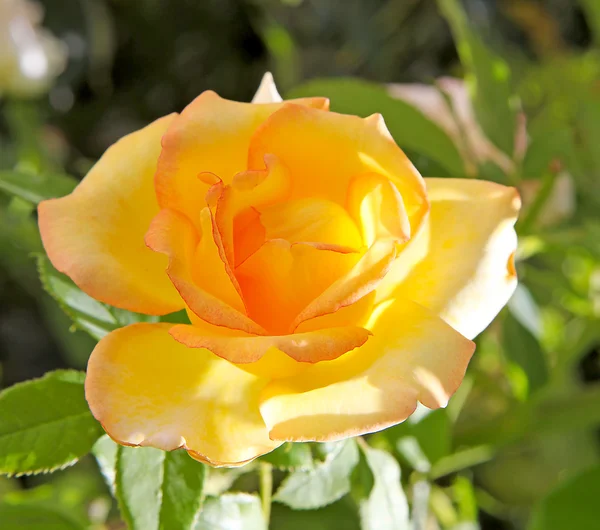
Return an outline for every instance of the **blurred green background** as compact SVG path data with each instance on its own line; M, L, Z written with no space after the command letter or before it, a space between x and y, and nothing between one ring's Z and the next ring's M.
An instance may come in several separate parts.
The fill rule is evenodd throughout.
M404 490L410 504L413 530L591 530L600 528L600 176L600 1L596 0L240 0L44 0L42 26L54 35L55 73L37 87L15 82L3 36L9 35L10 10L0 8L0 388L64 367L84 368L95 341L66 315L43 289L32 254L41 251L34 210L38 199L69 191L68 175L80 180L103 151L118 138L169 112L180 111L203 90L212 89L227 98L249 102L265 70L272 71L282 95L322 95L332 97L332 110L363 115L382 112L396 140L424 175L481 178L519 187L524 201L517 266L521 284L509 305L477 340L478 348L462 386L447 408L366 438L371 446L389 451L400 465ZM125 528L93 457L85 457L77 466L48 475L0 479L0 528L29 528L10 510L23 505L33 512L50 508L69 514L70 523L31 523L31 528ZM360 479L353 475L352 491L324 509L293 512L283 501L273 504L271 529L356 529L384 529L360 516ZM214 473L211 491L257 491L255 468L241 473ZM446 77L467 78L474 115L462 120L463 105L454 98ZM238 505L231 518L197 528L254 528ZM389 88L389 84L427 84L429 88ZM398 98L412 101L428 99L419 110ZM482 134L471 138L475 126Z

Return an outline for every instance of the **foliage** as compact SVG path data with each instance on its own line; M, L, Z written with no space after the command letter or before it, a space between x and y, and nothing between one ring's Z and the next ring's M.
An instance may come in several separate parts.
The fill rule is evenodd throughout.
M49 373L40 379L17 384L0 393L0 472L8 474L26 474L46 472L74 464L78 458L88 453L101 434L101 429L92 416L84 399L83 384L85 374L74 371L57 371Z
M71 64L47 97L34 101L7 99L0 102L0 281L1 292L0 343L10 351L0 358L0 476L0 527L53 529L106 528L210 530L334 528L373 530L438 529L585 530L597 527L600 403L600 215L600 9L594 0L560 4L565 13L585 17L591 35L574 43L563 36L574 30L561 10L558 17L537 2L483 2L437 1L352 3L354 8L287 0L224 2L218 6L238 19L237 27L207 5L182 6L178 18L185 31L171 25L160 2L119 3L67 1L62 9L47 3L47 20L57 34L65 34L73 50ZM281 78L287 96L330 96L333 110L365 116L382 112L393 137L424 175L491 179L520 188L525 206L517 228L521 240L516 262L521 284L508 306L477 340L478 349L463 383L446 410L420 409L403 424L360 438L331 443L288 444L239 469L212 469L190 458L186 452L116 446L91 415L84 398L84 373L62 367L83 367L94 342L113 330L134 322L160 320L121 310L93 300L50 264L40 242L34 213L37 202L69 193L99 155L117 137L159 115L178 110L204 88L218 88L226 96L248 97L267 61ZM457 139L411 104L392 97L381 82L406 80L426 82L442 74L465 75L477 120L485 134L510 162L510 170L486 161L472 174L463 159L464 129ZM314 30L333 27L318 54ZM208 51L210 38L223 48L219 66ZM240 45L229 50L230 32L236 32ZM524 123L527 131L527 148L518 145ZM551 44L538 46L546 33L556 36ZM187 321L182 313L166 316L169 321ZM431 51L417 47L420 41L430 43ZM453 35L458 63L448 39ZM467 8L485 3L487 11Z
M193 460L183 450L167 452L152 448L137 448L119 447L116 453L115 470L115 492L123 517L131 529L165 529L173 527L184 530L193 529L203 502L203 486L206 467Z

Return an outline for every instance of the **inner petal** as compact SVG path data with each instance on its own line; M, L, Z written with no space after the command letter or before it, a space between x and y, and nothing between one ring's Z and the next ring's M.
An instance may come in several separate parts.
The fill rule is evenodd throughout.
M264 240L260 222L252 212L287 199L291 190L291 182L288 170L273 155L265 155L264 160L266 168L262 170L241 172L235 176L231 185L224 185L220 183L213 187L219 191L216 206L215 220L225 258L231 267L242 262L245 257L259 246ZM244 223L250 223L249 230L244 229ZM236 256L237 249L243 252L242 256ZM240 242L240 235L244 238Z
M344 252L337 250L324 249L314 245L299 243L291 244L282 238L265 242L259 249L236 269L236 275L242 292L249 316L271 333L284 335L291 332L292 323L297 315L313 300L330 286L334 281L348 273L360 258L360 254L356 252Z
M402 197L392 181L375 173L367 173L356 176L351 182L348 189L347 204L348 210L360 226L365 244L371 246L376 239L391 238L400 243L408 241L411 235L411 226Z
M262 246L266 238L266 232L264 227L261 222L260 214L255 208L248 208L233 218L233 224L234 267L237 267Z
M422 178L392 138L381 117L377 115L364 119L353 116L309 110L296 105L286 105L267 119L254 133L248 151L248 169L263 168L265 153L273 154L290 170L293 183L292 199L320 196L344 206L351 178L359 174L374 172L394 182L403 199L407 214L411 222L411 229L417 229L428 210L425 186Z
M354 249L360 249L363 245L361 235L355 222L345 209L337 203L325 199L307 198L278 203L264 208L261 212L260 220L265 229L266 239L284 239L291 243L302 242L310 242L321 243Z

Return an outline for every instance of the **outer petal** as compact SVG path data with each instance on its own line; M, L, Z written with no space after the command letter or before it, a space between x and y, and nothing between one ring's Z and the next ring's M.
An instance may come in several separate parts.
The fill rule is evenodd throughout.
M161 207L174 209L184 213L196 224L198 213L204 205L204 199L208 186L196 177L202 172L213 173L222 179L225 184L229 184L235 174L247 169L247 155L250 138L259 125L271 114L282 107L284 103L272 103L256 104L240 103L223 99L213 92L209 91L203 93L184 109L180 116L174 121L163 139L163 147L158 164L155 179L156 193ZM328 109L328 101L324 98L308 98L295 101L301 105L313 106L322 109Z
M416 230L428 208L423 179L389 134L381 116L375 115L365 119L288 104L283 108L270 116L257 130L250 143L248 163L250 169L260 169L264 167L263 156L268 153L276 155L291 172L294 184L293 198L318 197L334 201L345 206L347 190L351 179L357 175L374 172L393 181L404 200L412 228Z
M258 396L267 381L238 368L208 351L190 349L178 343L168 333L171 324L135 324L114 331L100 341L90 357L86 381L86 397L94 415L113 439L125 445L153 446L165 450L172 450L183 446L196 458L215 465L233 465L245 462L272 450L280 444L270 440L258 409Z
M430 408L443 407L460 384L470 358L474 350L474 344L463 337L433 313L409 301L398 300L382 304L375 312L368 326L374 334L363 346L331 362L318 364L293 377L272 382L262 393L260 409L272 439L294 441L327 441L376 431L405 420L416 408L417 400Z
M426 256L415 265L415 255L400 256L390 274L390 278L405 278L398 284L388 283L387 277L378 288L378 299L383 300L389 296L400 296L413 300L437 313L461 333L469 338L473 338L487 326L512 295L517 283L513 260L517 244L516 234L513 227L520 207L519 195L515 189L484 181L461 179L430 179L426 180L431 205L430 225L421 236L429 238Z
M160 139L176 115L172 115L157 120L148 126L121 139L108 149L73 193L63 198L44 201L38 207L40 230L45 249L55 267L72 278L83 291L98 300L124 309L151 314L162 314L181 309L184 305L165 273L167 261L165 257L151 251L144 243L144 235L152 219L158 211L152 180L160 150Z
M252 363L260 360L270 348L276 348L299 362L313 363L335 359L349 351L364 344L370 335L369 331L355 326L338 327L303 333L278 336L255 336L239 332L232 332L224 334L207 333L207 329L196 326L182 325L176 325L170 330L170 334L178 341L192 348L205 348L217 355L234 363Z
M206 207L202 212L204 230L200 239L196 229L186 217L172 210L164 209L154 219L146 236L146 242L152 249L169 256L168 274L187 305L198 317L212 324L259 334L265 333L263 329L244 314L242 303L232 284L213 238L210 213ZM194 270L194 264L199 265L198 270Z

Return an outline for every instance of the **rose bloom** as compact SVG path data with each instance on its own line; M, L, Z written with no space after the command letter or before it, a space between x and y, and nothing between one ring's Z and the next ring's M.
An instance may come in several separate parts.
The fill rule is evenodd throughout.
M420 403L432 409L445 406L461 382L475 347L471 339L485 328L510 297L517 283L513 260L517 240L513 227L520 203L515 189L478 180L422 178L389 134L380 114L365 118L328 112L328 99L310 98L282 102L268 74L251 104L229 101L208 90L180 113L164 117L116 142L101 158L71 195L39 204L39 222L44 245L53 264L93 298L121 308L158 316L185 308L192 324L137 323L111 332L98 343L89 360L85 392L92 412L110 436L120 444L187 450L192 457L213 465L240 465L289 441L330 441L376 431L406 420Z

